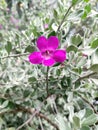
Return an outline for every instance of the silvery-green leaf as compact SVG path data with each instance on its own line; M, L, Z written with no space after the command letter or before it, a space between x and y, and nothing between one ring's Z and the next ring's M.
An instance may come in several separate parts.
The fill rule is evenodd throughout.
M92 125L96 123L98 120L98 115L97 114L93 114L89 116L88 117L83 119L82 122L82 126L88 125Z
M64 120L64 117L60 114L58 114L56 120L58 124L60 130L71 130L70 124L69 124L67 120Z

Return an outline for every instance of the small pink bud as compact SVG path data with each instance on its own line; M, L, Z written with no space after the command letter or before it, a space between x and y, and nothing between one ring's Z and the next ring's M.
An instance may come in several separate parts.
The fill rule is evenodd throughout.
M0 24L0 30L4 29L3 28L2 24Z
M48 28L48 24L44 24L44 28L47 29Z
M6 12L10 12L10 9L8 8L6 8Z
M83 53L82 56L87 57L88 57L88 55Z

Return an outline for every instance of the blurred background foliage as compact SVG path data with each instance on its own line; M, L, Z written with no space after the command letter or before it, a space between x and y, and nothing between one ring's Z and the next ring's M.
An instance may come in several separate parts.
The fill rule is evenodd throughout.
M55 130L98 130L98 101L97 103L98 95L98 0L32 0L0 0L0 130ZM49 68L49 90L50 96L46 99L46 70L47 68L41 65L33 65L28 62L28 55L32 52L36 50L36 40L40 35L44 35L48 37L52 35L58 35L60 42L60 48L66 49L67 53L67 60L62 64L57 64ZM61 22L64 16L67 11L69 11L61 26ZM32 118L27 124L26 122L31 116ZM26 123L23 127L19 128L24 122ZM33 116L35 110L39 111ZM57 33L56 33L59 26L60 28Z

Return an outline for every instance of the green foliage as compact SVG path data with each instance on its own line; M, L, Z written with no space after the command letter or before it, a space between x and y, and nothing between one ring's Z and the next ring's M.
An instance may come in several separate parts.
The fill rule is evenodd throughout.
M98 64L93 64L90 68L92 71L97 72L98 72Z
M82 125L85 126L86 125L87 126L95 124L98 120L98 115L97 114L93 114L91 115L82 121Z
M83 126L80 130L89 130L91 129L87 126Z
M94 40L91 44L92 49L93 48L97 48L98 46L98 39L94 39Z
M72 36L71 40L72 44L76 45L77 47L82 41L82 39L80 35L78 34L74 36Z
M21 130L56 130L54 129L63 130L98 130L98 105L94 105L94 98L98 98L98 31L98 17L97 6L98 2L96 0L92 1L88 0L59 0L54 2L46 0L38 1L34 0L32 4L28 8L28 4L29 0L22 0L22 5L18 7L17 4L18 0L14 1L12 7L10 4L10 14L7 8L8 4L5 0L1 0L0 3L0 130L15 130L23 124L32 117L29 123L22 127ZM48 83L49 95L47 98L46 85L46 73L47 69L45 66L39 65L30 64L28 61L28 55L33 52L37 50L36 44L37 38L42 35L48 37L52 36L56 36L59 38L60 44L59 48L66 49L67 53L67 60L63 63L57 63L53 66L49 68L48 77ZM64 20L63 19L68 10L68 12ZM41 112L36 114L36 110ZM59 31L57 32L58 27L60 27Z
M76 129L80 128L80 119L76 116L73 117L73 122L75 129Z
M9 55L12 50L12 45L10 41L8 41L6 46L5 47L5 48L8 53Z
M79 0L72 0L72 4L75 5L78 1Z

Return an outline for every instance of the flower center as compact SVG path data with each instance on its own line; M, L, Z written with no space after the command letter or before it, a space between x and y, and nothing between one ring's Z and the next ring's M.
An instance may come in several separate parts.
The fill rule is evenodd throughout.
M46 52L42 52L42 56L46 59L50 59L48 58L52 57L53 51L49 50L44 51Z

